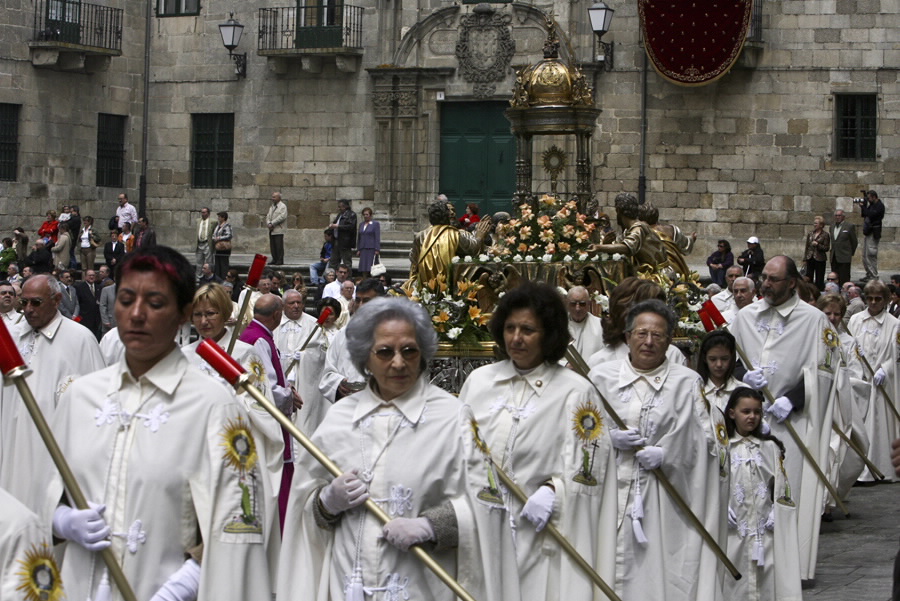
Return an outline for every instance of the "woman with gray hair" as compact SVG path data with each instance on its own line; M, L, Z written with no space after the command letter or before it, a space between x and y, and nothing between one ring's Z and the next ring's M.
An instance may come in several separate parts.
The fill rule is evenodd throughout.
M363 305L346 329L347 344L354 366L368 377L368 387L333 404L312 438L316 445L346 472L334 479L310 456L299 457L297 470L306 474L296 478L284 531L278 586L278 599L315 601L410 598L452 601L456 596L407 550L412 544L427 544L436 560L453 574L456 567L456 546L465 521L457 519L450 500L463 492L464 452L458 424L459 402L451 395L430 383L425 368L437 349L437 338L426 311L419 305L402 298L377 298ZM394 519L384 526L362 506L371 497Z

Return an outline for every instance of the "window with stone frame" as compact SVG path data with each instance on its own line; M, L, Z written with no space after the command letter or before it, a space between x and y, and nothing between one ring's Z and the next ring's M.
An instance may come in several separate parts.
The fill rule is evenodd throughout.
M21 105L14 104L0 103L0 181L16 181L17 177L18 157L18 128Z
M192 114L192 141L191 152L192 188L231 188L233 176L234 130L234 113L203 113L201 114Z
M98 113L96 175L96 185L102 187L110 187L121 188L124 184L126 116Z
M198 15L200 11L200 0L158 0L157 11L157 16L162 17L191 15Z
M835 124L834 137L835 143L834 156L837 161L876 161L877 109L877 94L836 94L835 99Z

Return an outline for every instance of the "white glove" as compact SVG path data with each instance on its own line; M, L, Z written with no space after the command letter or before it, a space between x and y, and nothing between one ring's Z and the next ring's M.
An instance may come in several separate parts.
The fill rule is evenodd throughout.
M413 518L401 518L394 518L383 527L383 536L392 545L403 551L407 551L411 546L425 542L435 540L435 534L431 523L428 519L423 517Z
M785 395L777 398L774 402L766 411L769 414L775 418L778 423L780 423L784 421L792 411L793 407L789 399Z
M650 470L659 468L663 462L664 454L663 448L656 446L648 446L635 454L641 467Z
M754 369L756 370L747 371L742 378L743 383L747 384L751 388L755 390L761 389L767 385L767 379L762 369Z
M547 486L541 486L536 492L531 495L519 515L532 523L538 533L544 528L551 517L555 500L556 494L554 490Z
M775 517L774 506L770 511L767 517L765 524L765 528L770 531L774 529L775 521Z
M54 513L52 524L53 531L56 536L76 543L90 551L100 551L110 546L110 529L102 516L107 506L90 502L90 509L80 510L64 505L58 506Z
M728 525L732 528L737 528L737 517L734 511L730 505L728 508L728 515L727 519L728 521Z
M193 601L197 598L199 590L200 570L200 565L193 559L188 559L179 570L174 573L152 597L150 601Z
M886 378L886 373L883 368L879 367L875 373L873 377L874 385L879 386L883 384Z
M638 430L634 428L626 430L622 430L617 428L610 428L609 433L613 447L620 450L629 450L634 447L641 446L645 443L645 439L643 438Z
M761 420L760 429L761 434L764 435L769 435L771 431L771 429L767 421L763 420Z
M358 476L358 469L342 474L320 490L319 498L326 511L334 516L363 504L369 497L366 485Z

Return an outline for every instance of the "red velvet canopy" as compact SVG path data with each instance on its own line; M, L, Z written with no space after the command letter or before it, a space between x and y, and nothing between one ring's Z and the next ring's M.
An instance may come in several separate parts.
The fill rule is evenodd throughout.
M666 79L676 84L691 86L707 84L726 74L739 56L749 28L752 9L752 0L638 0L639 13L647 54L657 72Z

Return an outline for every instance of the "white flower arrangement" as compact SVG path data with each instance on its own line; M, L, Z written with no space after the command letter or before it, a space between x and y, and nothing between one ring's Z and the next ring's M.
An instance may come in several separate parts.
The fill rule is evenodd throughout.
M512 261L519 262L523 261L523 258L521 254L515 254Z
M451 260L451 263L456 264L460 262L460 258L458 256L454 256Z
M571 255L566 255L563 257L563 261L568 263L573 261L573 259Z
M528 255L524 258L525 262L532 262L534 261L534 257L530 255Z
M549 254L545 254L541 257L541 261L546 262L552 262L553 257Z
M447 337L451 340L455 340L463 333L463 329L459 327L454 327L447 331Z
M625 256L619 253L614 253L612 256L612 260L615 261L619 261L623 260L624 257Z
M466 263L472 263L473 261L473 260L472 256L468 255L466 255L463 260Z
M483 253L479 255L478 260L481 262L488 262L490 259L490 257L486 254Z

